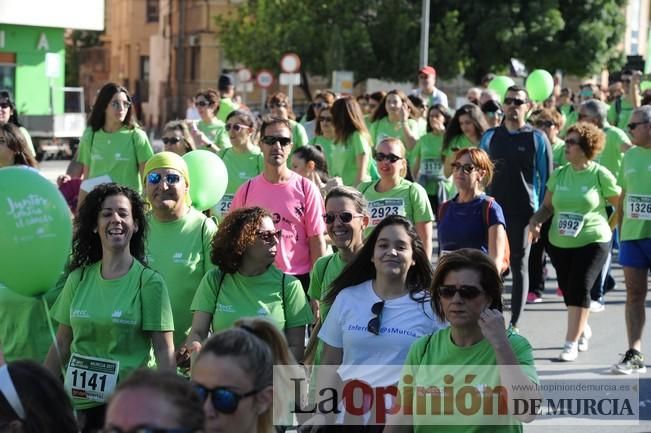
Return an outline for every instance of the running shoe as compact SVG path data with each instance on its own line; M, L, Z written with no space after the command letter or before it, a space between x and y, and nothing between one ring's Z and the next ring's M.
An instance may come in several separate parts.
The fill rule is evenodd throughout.
M538 295L534 292L529 292L527 296L526 304L532 304L541 303L542 301L542 297Z
M605 311L605 304L601 302L593 300L591 300L589 309L591 313L597 313Z
M559 356L560 361L568 362L575 361L578 357L578 346L576 343L566 342L564 347L562 351Z
M611 372L618 374L627 374L636 373L640 374L645 373L647 369L644 362L644 356L638 351L634 349L630 349L623 355L622 361L612 367Z
M592 336L592 332L591 328L589 324L585 324L584 330L580 337L578 341L578 351L581 352L585 352L589 350L589 340Z
M557 287L556 291L556 295L560 297L563 297L564 296L563 291L559 288L561 287Z

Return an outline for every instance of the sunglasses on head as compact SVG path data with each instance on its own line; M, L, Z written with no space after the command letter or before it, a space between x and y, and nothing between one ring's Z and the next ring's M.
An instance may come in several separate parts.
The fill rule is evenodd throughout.
M385 302L384 300L377 302L372 306L371 311L375 316L368 323L367 327L368 331L376 335L379 335L380 327L380 318Z
M442 298L449 299L453 298L456 293L459 293L460 297L464 299L473 299L479 296L483 291L479 288L474 286L468 285L462 285L457 287L449 285L443 285L439 287L439 296Z
M177 137L164 137L160 140L166 145L171 144L178 144L182 139L183 138Z
M4 109L9 108L11 107L9 103L5 102L1 102L3 103L0 103L0 108Z
M203 100L195 102L197 103L194 104L201 107L209 106L211 104L207 101Z
M466 174L470 174L475 168L475 166L471 164L463 164L456 162L452 164L453 171L457 171L461 170Z
M333 224L338 216L342 223L350 223L353 218L361 217L364 215L358 214L354 214L348 211L344 211L339 213L329 212L323 215L324 220L326 224Z
M149 184L155 185L160 183L162 179L165 179L166 183L170 185L176 184L180 181L181 175L171 173L167 174L163 177L158 173L153 172L147 175L147 180Z
M386 154L379 152L374 155L374 159L378 162L381 162L386 160L390 162L390 163L394 163L402 159L404 159L403 158L393 154L389 153L390 154Z
M266 243L270 243L273 241L277 241L279 238L282 232L281 230L278 230L274 231L258 231L257 234L260 239L264 242Z
M188 428L164 428L152 427L144 425L142 426L137 426L133 428L128 430L124 430L118 427L105 428L97 431L100 433L193 433L197 430Z
M113 109L118 110L122 108L123 107L127 109L129 109L132 104L130 101L112 101L110 104Z
M279 144L283 147L290 145L292 141L292 139L288 137L268 136L263 136L260 141L264 143L271 146L276 144L277 143L281 143Z
M516 98L512 98L508 97L504 99L504 105L513 105L520 106L526 103L527 101L522 99Z
M239 394L227 388L219 387L210 389L194 382L193 387L199 396L202 403L205 402L208 397L210 397L213 408L218 412L225 414L232 414L236 411L241 399L257 394L260 391L255 389L243 394Z
M228 122L225 126L226 131L230 131L232 130L236 132L240 132L242 130L247 129L250 127L246 125L236 124L237 123L232 124L228 124Z

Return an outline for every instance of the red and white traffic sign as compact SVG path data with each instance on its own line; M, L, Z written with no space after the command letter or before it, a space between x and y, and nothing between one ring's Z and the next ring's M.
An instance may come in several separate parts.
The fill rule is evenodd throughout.
M238 70L237 75L239 82L243 83L251 81L252 77L252 73L250 69L246 68L243 68Z
M286 73L295 73L299 71L301 66L301 61L299 56L295 53L285 53L281 59L280 64L282 71Z
M256 83L257 83L259 87L266 89L272 86L274 79L273 74L268 70L260 70L257 75L256 78Z

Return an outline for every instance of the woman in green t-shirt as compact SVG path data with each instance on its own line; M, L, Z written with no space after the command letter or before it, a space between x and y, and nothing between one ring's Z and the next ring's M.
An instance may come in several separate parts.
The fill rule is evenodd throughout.
M413 171L413 175L419 184L424 187L428 195L434 214L437 215L438 205L448 199L448 193L451 187L451 182L443 174L443 159L442 151L443 137L448 124L451 120L451 116L447 107L441 104L436 104L428 109L427 116L428 121L427 126L427 133L420 137L412 153L414 158Z
M404 144L408 150L413 149L419 136L418 131L417 121L410 117L411 114L414 110L413 106L406 95L401 90L392 90L386 94L381 103L373 113L369 129L372 142L376 145L386 137L394 137L400 139Z
M335 137L335 132L331 110L331 105L327 105L329 106L322 108L316 118L315 136L309 141L310 145L320 148L324 155L325 155L328 167L332 166L333 162L332 159L332 148Z
M51 346L44 364L57 377L65 367L65 387L73 398L84 432L101 428L107 400L114 390L116 383L135 369L155 364L161 369L175 371L173 332L174 328L169 297L164 280L159 274L145 266L145 242L148 232L148 225L144 212L145 205L139 194L126 187L110 183L97 186L87 197L76 220L72 255L69 267L70 272L63 289L52 309L52 315L59 325L56 337L58 348Z
M193 138L185 121L174 120L176 121L171 121L166 124L163 129L162 139L165 151L176 153L177 155L182 156L196 149L196 146Z
M328 168L324 154L317 148L311 145L307 145L299 148L291 155L291 169L298 174L308 179L318 187L322 195L325 195L327 184L329 180L328 172Z
M283 273L273 265L280 235L292 236L275 229L271 214L259 207L238 208L227 214L213 240L211 259L216 268L205 275L198 288L191 306L193 313L192 329L185 344L179 352L179 358L186 360L191 353L198 351L211 330L215 332L232 327L235 321L243 317L267 317L284 331L295 358L302 361L304 348L305 326L313 322L310 307L300 282L292 276Z
M445 132L443 141L442 152L444 160L444 176L449 177L452 173L452 164L454 161L454 153L462 148L473 147L478 147L482 135L488 128L485 118L480 108L473 104L466 104L459 108L455 113L448 125Z
M195 105L201 118L198 123L190 122L190 130L198 147L215 152L222 150L231 146L231 144L223 122L217 118L216 114L219 108L220 96L216 90L212 89L206 89L198 92L195 97Z
M292 110L288 96L281 92L279 92L270 96L268 100L267 105L272 117L283 119L289 121L291 127L293 147L294 150L308 143L308 137L305 128L299 123L295 121L296 117Z
M583 121L569 127L565 142L565 154L569 163L555 170L550 177L542 206L531 218L529 228L534 242L539 238L542 224L554 215L549 231L549 255L557 273L557 279L568 310L568 325L565 337L565 345L559 356L560 361L575 361L579 352L587 351L591 331L588 324L590 300L590 291L600 273L609 253L614 221L609 224L605 206L607 202L616 207L621 189L608 169L593 161L604 146L605 136L599 128Z
M343 184L349 186L356 186L363 182L371 179L369 167L375 168L371 162L371 141L359 105L352 96L346 96L335 101L331 109L335 133L335 138L332 150L332 164L329 168L331 175L341 177Z

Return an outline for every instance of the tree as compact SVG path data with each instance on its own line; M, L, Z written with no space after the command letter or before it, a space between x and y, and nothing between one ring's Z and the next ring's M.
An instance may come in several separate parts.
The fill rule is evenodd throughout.
M627 0L499 0L431 0L429 60L441 77L454 77L461 73L476 81L485 73L506 70L512 57L523 60L529 69L542 68L552 71L559 69L575 75L593 74L608 66L620 67L624 58L618 47L624 33L625 23L623 13ZM268 68L278 72L278 62L284 52L295 51L301 56L304 70L312 74L326 75L336 68L353 70L358 81L371 77L398 80L412 80L418 67L421 4L419 0L250 0L233 13L215 18L221 30L221 39L227 58L256 69Z
M79 30L74 30L70 33L66 48L65 57L66 57L65 80L66 86L79 86L79 65L80 61L79 57L81 48L96 46L101 44L100 37L103 32Z

